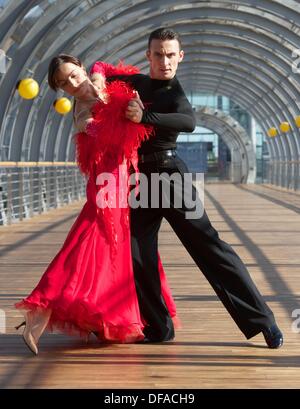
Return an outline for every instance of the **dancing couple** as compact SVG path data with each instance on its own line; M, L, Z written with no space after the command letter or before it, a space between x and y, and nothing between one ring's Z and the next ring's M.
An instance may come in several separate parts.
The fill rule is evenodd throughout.
M218 233L211 224L205 211L199 218L187 218L190 209L183 200L179 208L171 199L170 206L157 206L129 207L127 199L121 207L119 197L128 198L132 192L129 188L131 176L141 173L147 176L151 193L151 174L156 173L179 173L184 181L182 191L191 191L196 198L197 192L190 179L183 178L188 168L176 153L176 140L180 132L192 132L196 126L194 114L176 76L177 69L184 56L179 36L173 29L159 28L149 35L147 54L150 68L149 76L140 74L136 67L120 64L116 67L103 62L97 62L91 67L90 78L79 59L64 54L54 58L50 63L48 75L49 86L54 90L61 89L75 98L74 122L78 132L75 136L78 166L87 177L87 201L71 229L62 248L46 270L37 286L27 298L15 305L25 313L23 339L33 353L38 354L38 341L45 329L59 329L71 334L75 331L83 335L94 333L101 342L162 342L174 339L174 329L178 324L175 305L158 252L158 233L163 217L167 220L208 281L239 328L248 339L262 332L269 348L280 348L284 338L276 323L273 313L264 301L242 261L229 245L220 239ZM116 183L115 198L112 205L107 187L99 175L112 174ZM174 184L169 181L169 190L174 198ZM139 200L140 194L137 182L134 193ZM103 205L99 207L99 194Z

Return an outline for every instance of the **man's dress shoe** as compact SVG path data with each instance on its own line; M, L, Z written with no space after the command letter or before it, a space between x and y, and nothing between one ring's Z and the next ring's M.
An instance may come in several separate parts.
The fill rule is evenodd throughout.
M150 338L146 337L143 339L136 342L136 343L143 344L160 343L168 342L173 340L175 339L175 335L174 337L168 339L164 338L162 339L154 338Z
M270 327L262 331L263 334L267 345L269 348L274 349L280 348L283 344L283 335L282 333L276 324L275 324Z

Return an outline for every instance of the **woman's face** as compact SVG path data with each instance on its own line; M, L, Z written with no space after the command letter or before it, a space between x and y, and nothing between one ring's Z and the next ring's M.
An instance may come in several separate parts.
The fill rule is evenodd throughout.
M84 68L84 67L73 64L68 62L60 65L56 72L55 77L56 82L58 87L70 95L80 99L86 97L89 92L90 88L90 81Z

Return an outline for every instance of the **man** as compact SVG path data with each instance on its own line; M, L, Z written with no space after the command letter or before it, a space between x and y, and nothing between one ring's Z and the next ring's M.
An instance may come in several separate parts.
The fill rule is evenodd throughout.
M145 329L145 335L150 342L168 341L174 338L174 328L161 294L157 257L158 245L158 233L163 217L167 220L197 265L203 273L240 329L248 339L262 332L269 348L279 348L283 343L283 335L277 326L272 312L266 304L253 282L244 264L230 246L219 238L218 232L213 228L205 212L197 218L186 217L191 210L182 199L182 207L175 207L172 199L169 207L162 206L161 200L158 207L140 207L131 209L132 254L137 291L141 312L148 324ZM139 171L147 176L151 194L151 174L164 172L171 176L175 171L183 177L188 170L184 162L176 155L176 140L180 132L192 132L195 127L195 119L192 108L187 99L176 76L178 65L183 59L184 55L178 34L171 29L159 28L150 34L147 53L150 69L150 76L138 74L120 78L130 82L138 92L137 97L130 102L126 114L127 118L134 122L154 125L155 135L147 141L143 143L139 150ZM194 199L198 193L189 178L183 187L182 192L192 190ZM174 184L170 182L169 187L172 197L176 194Z

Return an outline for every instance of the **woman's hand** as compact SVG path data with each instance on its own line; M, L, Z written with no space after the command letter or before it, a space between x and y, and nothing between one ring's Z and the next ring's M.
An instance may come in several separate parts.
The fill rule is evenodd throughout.
M97 72L96 72L92 74L90 80L94 90L95 95L99 98L104 102L106 102L105 85L106 87L105 81L105 77L101 74Z
M135 91L136 97L132 99L129 101L127 109L125 113L125 117L133 122L138 123L140 123L142 119L144 106L137 91Z
M105 88L105 77L101 74L96 72L91 75L91 81L94 87L100 93L102 93Z

